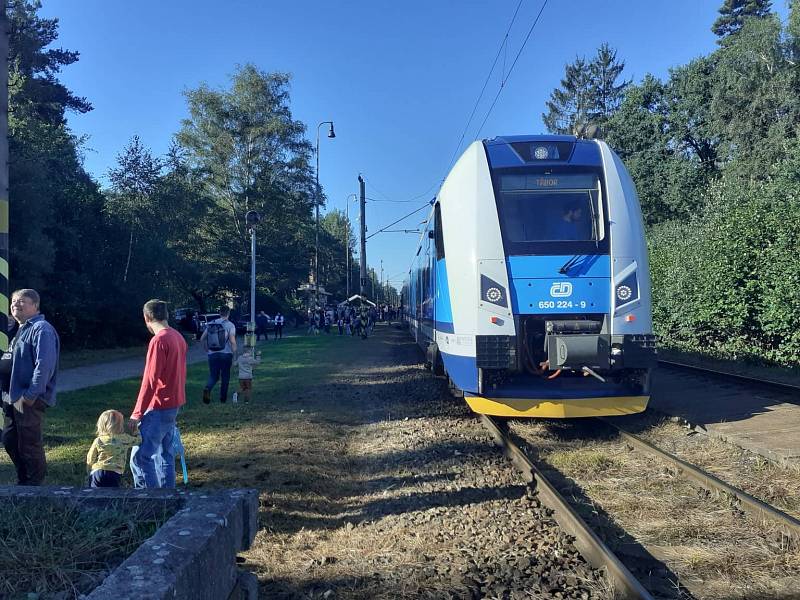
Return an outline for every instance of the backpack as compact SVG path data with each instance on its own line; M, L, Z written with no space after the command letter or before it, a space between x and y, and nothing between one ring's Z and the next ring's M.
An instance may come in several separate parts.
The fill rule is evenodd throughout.
M207 342L208 350L212 352L216 352L224 350L226 346L228 335L227 330L221 322L216 321L208 324L206 331L207 333Z

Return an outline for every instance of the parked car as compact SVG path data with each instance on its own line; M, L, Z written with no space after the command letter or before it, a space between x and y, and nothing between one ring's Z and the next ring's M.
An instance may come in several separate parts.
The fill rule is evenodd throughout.
M173 320L179 330L185 331L194 332L195 328L193 318L196 311L189 308L177 308L173 314Z
M243 316L237 319L235 322L237 333L246 333L248 323L250 319L248 314L247 316ZM270 317L267 324L266 329L269 332L273 332L275 328L275 323L274 319Z
M197 336L198 340L202 335L205 330L209 322L222 318L219 313L208 313L199 315Z

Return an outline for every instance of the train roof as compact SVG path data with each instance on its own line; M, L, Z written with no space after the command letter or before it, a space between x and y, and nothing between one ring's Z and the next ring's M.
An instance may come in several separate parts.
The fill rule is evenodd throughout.
M602 159L598 143L592 140L580 139L570 135L519 135L515 136L501 136L483 141L491 168L506 168L539 165L545 166L554 165L563 165L593 167L602 167Z

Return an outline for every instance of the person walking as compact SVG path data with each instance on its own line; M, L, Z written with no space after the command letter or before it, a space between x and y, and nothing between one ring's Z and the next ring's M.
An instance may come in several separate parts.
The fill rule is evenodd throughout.
M270 317L262 310L257 314L255 319L256 329L256 340L257 342L262 335L266 341L268 341L268 336L267 329L270 319Z
M282 313L278 312L275 317L275 339L282 339L283 328L285 319Z
M40 296L34 289L19 289L12 294L11 314L20 326L8 350L0 361L8 372L8 389L2 392L4 420L2 442L16 469L18 485L41 485L45 478L47 466L43 443L43 428L46 409L56 405L56 383L60 346L60 341L56 331L40 312Z
M201 337L201 342L207 351L209 367L209 377L203 392L203 402L209 404L211 400L211 391L221 378L220 402L225 403L227 399L231 368L234 356L237 350L236 331L235 326L229 319L230 309L224 306L219 310L220 318L209 323Z
M149 343L143 376L138 397L130 419L131 429L138 427L142 440L138 450L132 460L137 469L132 469L135 488L175 488L175 453L173 441L178 411L185 404L186 362L187 345L182 335L168 325L168 312L166 302L154 298L143 305L143 316L146 327L153 336ZM163 471L160 478L156 468L157 455L161 456Z

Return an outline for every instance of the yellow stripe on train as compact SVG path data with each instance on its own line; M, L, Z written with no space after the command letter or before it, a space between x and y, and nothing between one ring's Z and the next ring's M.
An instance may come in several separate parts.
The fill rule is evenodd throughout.
M556 400L505 398L495 399L465 395L465 399L472 411L481 414L506 417L574 418L583 417L612 416L631 414L642 412L646 409L650 396L628 396L593 398L573 398Z

